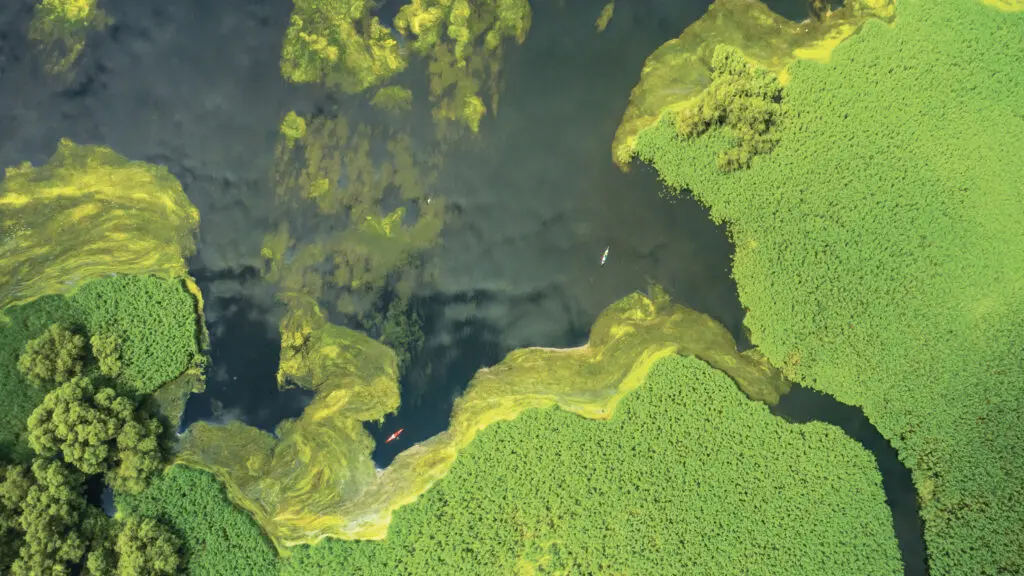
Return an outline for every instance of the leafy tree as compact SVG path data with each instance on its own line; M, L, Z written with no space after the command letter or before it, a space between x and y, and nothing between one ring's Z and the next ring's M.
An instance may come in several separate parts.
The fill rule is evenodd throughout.
M719 168L726 172L748 167L754 155L770 152L778 141L777 134L773 129L781 117L782 88L775 73L749 63L738 50L726 45L718 45L712 57L712 81L693 106L682 111L677 118L677 128L681 137L692 138L699 136L715 126L724 125L732 130L737 140L735 145L724 150L719 155L717 161Z
M0 573L7 573L11 562L17 557L23 535L20 522L21 508L33 483L28 467L13 465L2 465L0 469Z
M63 575L79 572L84 576L106 576L113 574L128 576L174 574L180 563L178 554L179 540L165 526L151 519L131 518L120 525L108 518L97 508L88 506L83 494L84 475L70 469L58 460L36 458L30 466L16 465L0 466L0 573L21 576L46 574Z
M117 557L114 547L117 535L117 523L108 517L101 511L92 506L88 511L84 525L84 532L90 539L88 551L84 559L83 570L83 576L104 576L116 573Z
M81 374L83 364L82 359L85 340L82 336L73 333L59 324L53 324L40 336L28 342L18 360L18 369L30 383L44 390L48 390Z
M106 475L106 481L111 488L120 492L137 493L144 489L148 483L163 467L163 459L159 439L164 427L157 418L143 416L137 413L135 419L126 422L117 435L116 444L118 465Z
M86 550L88 538L83 532L83 521L87 514L87 505L82 494L83 476L55 460L37 459L30 466L7 466L0 484L0 520L4 541L2 548L5 553L0 559L0 568L15 576L44 574L63 575L72 573L72 568L80 562ZM16 554L7 554L17 549Z
M120 349L121 345L120 339L114 334L110 333L101 333L92 336L90 340L93 355L97 361L100 372L105 375L111 377L117 377L121 371Z
M182 541L165 526L152 518L131 517L121 527L116 540L115 548L117 556L117 572L119 576L152 576L176 574L181 564L180 551Z
M28 420L29 445L39 454L45 456L63 455L65 461L87 474L107 473L107 483L115 489L130 492L140 491L161 465L161 455L158 438L163 428L157 419L136 412L136 407L130 399L119 395L111 388L98 388L87 378L77 377L49 393Z

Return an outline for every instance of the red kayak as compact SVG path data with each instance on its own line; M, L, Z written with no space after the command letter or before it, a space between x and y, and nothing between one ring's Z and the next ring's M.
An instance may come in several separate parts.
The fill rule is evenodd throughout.
M392 434L386 439L385 443L390 443L395 440L399 438L400 435L404 432L404 428L400 428Z

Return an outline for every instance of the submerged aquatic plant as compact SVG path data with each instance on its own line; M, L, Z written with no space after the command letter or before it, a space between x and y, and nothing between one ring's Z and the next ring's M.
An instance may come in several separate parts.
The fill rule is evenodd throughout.
M29 37L36 42L43 55L46 71L52 74L59 74L68 72L76 62L85 46L87 36L90 31L102 29L112 22L106 13L97 7L97 0L40 0L36 8L29 30Z

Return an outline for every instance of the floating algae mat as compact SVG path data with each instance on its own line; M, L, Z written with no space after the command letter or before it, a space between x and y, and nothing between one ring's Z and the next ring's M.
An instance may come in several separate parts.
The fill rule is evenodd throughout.
M36 168L27 163L8 169L0 188L0 227L3 231L0 247L0 309L50 294L64 293L89 280L113 274L179 277L186 275L185 259L194 252L194 233L198 226L198 212L185 195L180 184L165 167L130 161L105 147L77 145L64 138L48 163Z
M388 468L378 473L370 457L374 442L361 423L379 419L398 409L397 363L393 352L362 334L328 322L311 299L295 296L281 325L282 339L281 385L291 381L316 392L316 396L300 418L282 423L273 435L238 422L222 426L199 422L183 435L179 462L213 472L225 482L230 499L252 514L279 548L318 541L325 537L344 539L384 539L393 510L412 502L447 473L459 453L481 430L498 421L512 419L528 408L558 407L588 418L608 419L622 396L641 385L652 363L673 354L695 356L729 375L751 399L775 403L789 384L755 352L739 353L729 332L709 317L670 302L661 289L653 289L650 296L635 293L611 305L595 322L588 344L574 349L527 348L512 352L498 365L479 371L455 405L448 430L401 453Z

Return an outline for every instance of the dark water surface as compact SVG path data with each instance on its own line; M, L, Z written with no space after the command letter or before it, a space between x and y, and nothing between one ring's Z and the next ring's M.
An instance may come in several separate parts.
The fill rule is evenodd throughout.
M478 138L465 141L451 153L433 193L447 198L451 211L436 258L437 283L416 288L410 305L422 314L425 341L401 379L402 408L381 425L366 426L378 443L373 459L383 467L401 450L446 428L452 404L477 369L497 363L511 350L526 346L570 347L584 343L593 320L610 303L653 282L661 284L677 302L711 315L733 332L741 348L749 345L742 331L743 314L730 273L732 248L723 229L711 224L707 211L688 198L664 200L655 173L641 165L624 175L611 163L611 140L647 56L702 15L710 2L619 1L606 32L597 35L593 24L606 0L533 1L533 23L526 43L506 50L503 88L498 116L484 118ZM270 432L283 419L298 416L311 397L306 391L277 389L278 323L285 310L261 275L261 239L277 225L270 174L279 122L288 110L314 111L332 99L317 87L289 85L279 73L280 47L291 9L289 0L101 0L116 24L90 38L69 85L46 76L25 37L35 0L5 0L0 3L0 166L45 162L62 136L83 144L103 144L132 159L167 165L201 213L198 252L189 265L203 292L212 346L206 393L190 397L182 423L239 419ZM924 574L923 548L913 486L893 451L858 410L798 388L775 412L795 421L821 419L840 426L877 456L908 574ZM802 1L778 0L767 4L790 19L801 19L808 13ZM407 430L399 441L384 445L384 439L399 427ZM602 268L599 257L609 247L609 261Z

